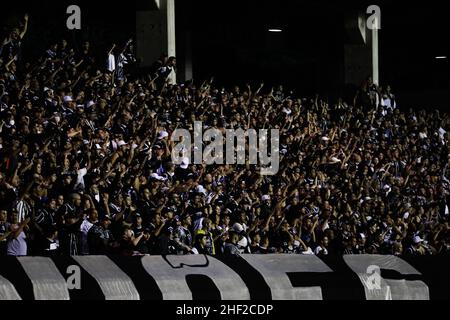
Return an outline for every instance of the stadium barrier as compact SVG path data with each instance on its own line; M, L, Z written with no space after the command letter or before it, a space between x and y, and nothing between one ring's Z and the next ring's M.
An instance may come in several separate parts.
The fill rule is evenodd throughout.
M312 255L269 254L265 255L243 255L239 257L214 257L202 255L167 256L138 256L132 257L110 256L36 257L4 257L0 259L0 300L7 300L210 300L409 300L450 299L450 256L399 257L387 255L352 255L320 257Z

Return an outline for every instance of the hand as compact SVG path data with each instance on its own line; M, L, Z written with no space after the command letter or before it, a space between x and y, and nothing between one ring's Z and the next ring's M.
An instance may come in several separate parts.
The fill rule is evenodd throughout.
M26 13L24 16L25 21L28 21L29 17L30 16Z

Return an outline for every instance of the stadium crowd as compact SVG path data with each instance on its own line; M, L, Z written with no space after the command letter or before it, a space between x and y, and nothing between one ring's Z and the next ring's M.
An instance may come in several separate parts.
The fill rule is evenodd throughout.
M148 74L137 74L131 40L118 50L114 45L101 62L93 60L95 49L86 41L81 49L73 48L64 39L50 46L38 60L24 61L21 54L21 40L26 31L26 22L22 30L14 29L0 47L0 255L48 255L118 254L125 255L150 254L183 254L238 255L243 253L356 254L432 255L450 253L449 202L450 181L446 178L449 157L450 119L447 114L428 110L399 110L390 87L379 87L369 79L361 88L353 101L329 103L319 97L305 98L288 95L280 85L267 93L263 85L253 89L249 86L225 89L208 80L200 84L189 82L178 84L167 81L176 70L176 58L162 55ZM193 129L193 121L202 121L205 128L230 129L280 129L280 170L274 176L261 176L258 165L198 165L187 160L177 166L171 162L171 133L177 128Z

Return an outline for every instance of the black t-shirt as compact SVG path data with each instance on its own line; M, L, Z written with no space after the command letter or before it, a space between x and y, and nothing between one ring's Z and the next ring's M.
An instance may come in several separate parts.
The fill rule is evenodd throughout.
M20 58L20 54L21 50L20 51L21 45L21 41L19 40L11 40L3 46L2 53L2 57L9 61L11 59L16 55Z
M109 249L109 244L113 242L114 238L111 231L102 227L103 226L93 225L90 229L88 233L88 238L89 254L100 255L108 253Z
M0 236L4 236L7 231L8 233L10 226L11 225L7 222L3 223L0 223ZM7 241L6 239L0 242L0 256L2 256L6 255L6 249Z
M59 254L59 247L56 241L45 238L40 240L38 245L37 248L37 253L38 255L50 257L55 256Z
M59 232L60 248L61 252L65 255L79 255L81 252L81 234L80 227L83 220L79 219L78 221L71 225L65 225L61 228Z

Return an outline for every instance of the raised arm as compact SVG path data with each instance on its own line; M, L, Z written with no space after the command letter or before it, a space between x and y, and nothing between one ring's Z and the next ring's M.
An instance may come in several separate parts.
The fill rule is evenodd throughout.
M28 14L25 14L24 18L25 24L23 29L21 33L20 34L20 38L22 39L25 35L27 31L28 27L28 18L29 18Z

